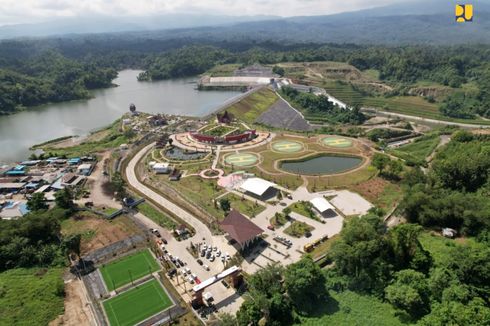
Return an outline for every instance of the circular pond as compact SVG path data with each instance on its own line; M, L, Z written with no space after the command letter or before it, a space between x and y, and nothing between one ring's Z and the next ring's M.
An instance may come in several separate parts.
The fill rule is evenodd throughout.
M351 147L352 145L352 141L348 139L340 137L326 137L322 139L323 144L331 147L335 147L342 148Z
M280 168L283 170L291 173L309 175L316 175L333 174L347 171L355 168L362 164L363 159L361 157L347 156L340 156L328 154L310 157L297 160L286 160L280 162Z
M239 153L235 154L232 154L225 157L225 162L230 165L237 166L249 166L253 165L258 162L258 157L256 154L250 153Z
M303 147L302 143L294 141L277 141L272 144L273 151L274 150L278 152L292 153L302 151Z

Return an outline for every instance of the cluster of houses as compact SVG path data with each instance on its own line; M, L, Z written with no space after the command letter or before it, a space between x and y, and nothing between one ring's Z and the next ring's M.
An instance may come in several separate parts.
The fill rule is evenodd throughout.
M56 192L67 187L75 188L83 185L87 176L91 175L96 163L96 158L91 156L67 158L53 157L42 160L30 160L21 162L13 166L6 166L0 167L0 218L13 218L25 215L28 211L26 204L29 197L34 193L43 193L47 201L54 201Z

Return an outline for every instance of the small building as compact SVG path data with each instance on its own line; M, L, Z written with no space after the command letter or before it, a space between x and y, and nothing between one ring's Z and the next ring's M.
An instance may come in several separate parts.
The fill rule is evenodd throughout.
M129 149L129 148L128 144L124 144L126 143L122 144L119 146L120 150L125 150Z
M6 193L17 192L21 190L25 187L25 183L16 183L12 182L10 183L0 183L0 193Z
M452 238L456 237L457 233L457 231L451 228L443 228L442 230L442 234L443 236L448 238Z
M323 197L316 197L312 199L311 198L310 202L317 211L324 217L333 217L338 215L335 211L335 207Z
M170 173L170 168L169 163L155 163L152 168L155 173L158 174L165 174Z
M260 178L254 177L253 178L249 178L244 181L240 186L240 190L245 193L261 200L265 200L270 199L276 196L277 194L276 184Z
M253 243L264 231L264 230L259 227L251 221L236 210L232 210L223 221L219 223L222 230L228 234L228 236L238 244L241 250L245 249Z
M81 158L77 157L75 158L68 159L68 164L71 165L77 165L81 163Z
M232 114L225 110L224 113L217 113L216 118L217 116L217 122L220 123L225 124L229 124L233 121L233 117L234 118Z
M89 163L85 163L80 165L77 167L77 172L78 174L87 176L91 174L93 167L93 165Z
M182 174L179 169L174 168L176 169L173 169L169 176L169 180L172 181L176 181L180 180L180 179L182 175Z

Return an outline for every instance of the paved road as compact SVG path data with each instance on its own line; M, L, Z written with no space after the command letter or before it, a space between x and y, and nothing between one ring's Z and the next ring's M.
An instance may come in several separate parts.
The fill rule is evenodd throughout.
M128 164L126 170L126 175L128 183L140 192L146 197L158 203L180 218L187 223L193 226L195 230L199 240L205 239L206 242L212 242L213 237L211 231L200 221L188 212L146 186L137 179L135 170L138 162L146 155L146 153L154 147L155 143L152 143L144 148L134 156Z
M484 128L490 128L490 125L486 125L472 124L463 123L447 121L431 119L408 115L378 110L373 108L361 108L361 110L368 110L370 111L375 110L376 114L387 116L392 116L404 118L409 120L413 120L418 121L434 124L459 126L465 128L479 129Z

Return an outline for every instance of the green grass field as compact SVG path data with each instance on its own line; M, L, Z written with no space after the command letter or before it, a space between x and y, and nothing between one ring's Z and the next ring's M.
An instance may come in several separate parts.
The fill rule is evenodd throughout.
M107 287L110 291L118 288L131 282L131 278L134 281L155 271L159 270L159 266L151 254L149 250L144 250L135 254L124 257L100 268L100 271Z
M64 285L62 277L64 268L58 268L54 267L49 269L35 268L26 269L22 268L13 269L0 273L0 325L46 325L58 316L63 313L64 307Z
M339 292L329 291L331 298L324 304L318 306L318 313L312 314L318 317L300 317L300 325L312 325L361 326L385 326L408 325L403 323L397 318L395 309L389 303L384 303L373 296L359 294L349 291Z
M139 286L122 293L104 302L103 305L109 320L111 326L129 326L134 325L158 313L171 306L172 302L157 280L154 279Z
M439 135L427 135L429 136L424 136L419 140L392 150L390 150L390 153L407 161L419 162L423 162L435 149L439 142Z

